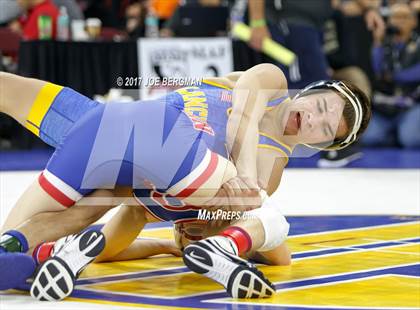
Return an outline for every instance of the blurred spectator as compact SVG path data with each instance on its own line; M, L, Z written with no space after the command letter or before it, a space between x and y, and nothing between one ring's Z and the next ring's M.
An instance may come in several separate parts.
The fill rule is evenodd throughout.
M51 20L52 34L53 40L56 36L57 30L57 20L59 13L58 9L51 0L17 0L16 2L24 13L17 21L10 24L10 28L21 35L23 39L30 40L34 40L39 39L39 21L40 16L49 16Z
M420 20L420 0L411 0L410 3L411 8L415 13L416 11L417 17L417 21ZM418 21L417 26L417 33L420 33L420 24Z
M164 22L169 18L170 18L178 5L179 0L138 0L133 2L127 7L125 12L126 22L126 30L130 38L146 37L146 24L148 16L155 19L156 25L156 36L160 35L159 34L159 29Z
M389 19L386 32L375 36L375 46L372 53L374 70L377 78L376 90L373 100L375 111L369 126L362 140L366 145L391 145L397 143L404 147L420 147L420 39L415 30L417 26L417 16L407 3L397 3L391 6Z
M130 38L134 39L140 37L145 37L145 20L148 9L147 5L148 1L136 1L127 7L125 12L126 22L126 30Z
M4 24L17 18L22 12L22 11L16 0L0 0L0 24ZM53 0L56 7L59 8L62 6L66 7L69 17L70 21L74 19L84 19L83 13L78 3L74 0Z
M185 2L185 4L177 8L171 18L164 24L160 34L163 37L179 36L184 37L201 37L226 35L229 15L229 10L226 1L220 0L190 0Z
M125 18L125 12L127 7L132 3L137 2L130 0L79 0L78 2L82 9L86 19L91 17L100 19L103 27L109 27L121 29L124 28Z
M6 0L0 0L0 24L5 24L12 20L16 18L21 14L21 10L19 6L16 1Z
M316 1L310 0L285 0L281 1L261 0L256 1L249 1L249 15L251 30L251 35L250 46L259 51L262 49L262 42L265 37L269 37L291 50L297 55L297 62L290 67L279 65L286 75L291 89L300 89L310 83L318 80L327 79L329 76L327 72L328 67L327 62L322 46L322 29L326 20L331 16L333 12L331 4L331 0L320 0Z
M334 71L333 78L348 80L363 90L369 97L371 94L371 83L374 79L374 75L371 62L371 51L373 40L373 32L379 33L383 33L385 28L385 24L379 12L380 4L381 0L353 0L340 3L336 5L332 21L334 24L336 38L334 47L327 50L329 64ZM328 44L328 34L332 34L327 32L325 37Z
M172 16L176 9L179 4L180 0L149 0L150 2L150 6L157 16L159 20L159 25L162 26L163 22L167 20Z
M379 12L380 4L380 0L352 0L343 2L337 1L333 2L334 6L334 13L333 17L326 25L324 49L327 54L329 64L332 70L332 78L349 82L361 89L369 97L371 97L371 83L374 79L374 75L371 62L371 51L374 35L383 33L385 28L385 24ZM318 167L329 168L335 168L345 166L362 157L360 150L360 145L357 143L345 149L337 151L323 152L321 158L318 162Z

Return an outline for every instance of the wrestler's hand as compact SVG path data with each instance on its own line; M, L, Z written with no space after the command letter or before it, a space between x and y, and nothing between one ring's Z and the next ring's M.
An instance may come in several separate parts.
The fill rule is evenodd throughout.
M262 200L259 190L253 184L249 179L236 177L223 184L213 199L207 202L202 208L212 212L217 212L220 210L230 212L245 212L261 206ZM225 226L229 226L230 221L222 218L213 219L207 224L210 231L218 231Z
M248 178L242 177L236 177L223 184L214 197L205 204L202 208L211 211L215 211L220 209L226 211L248 211L260 207L262 202L259 188L255 185Z
M248 211L260 207L262 203L259 187L250 179L246 177L239 177L239 176L231 179L222 185L222 187L226 192L228 196L229 200L229 204L233 211Z
M262 27L257 27L251 28L251 39L250 37L249 45L254 49L258 51L262 51L263 42L264 38L271 38L270 32L266 26L260 26Z
M215 196L202 207L207 210L214 211L220 209L227 211L248 211L260 207L262 202L259 188L255 185L248 178L242 177L235 177L224 183Z

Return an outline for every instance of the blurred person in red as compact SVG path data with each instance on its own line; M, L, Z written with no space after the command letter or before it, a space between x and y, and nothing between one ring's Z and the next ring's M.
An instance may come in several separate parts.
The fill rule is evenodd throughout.
M53 40L56 36L57 28L57 20L59 13L58 9L51 0L17 0L17 2L20 7L24 12L24 13L17 21L12 23L10 26L13 31L20 33L23 39L30 40L36 40L40 38L39 34L40 34L38 21L40 16L49 16L51 19L51 26L52 28L51 37Z

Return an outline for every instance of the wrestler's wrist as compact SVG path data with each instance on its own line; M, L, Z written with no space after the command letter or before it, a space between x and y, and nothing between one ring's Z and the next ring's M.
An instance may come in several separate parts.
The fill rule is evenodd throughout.
M252 19L250 22L250 27L253 28L257 28L266 27L267 25L266 20L262 18L260 19Z
M260 191L260 186L259 188L258 183L255 177L252 176L252 174L246 173L239 174L236 176L248 185L250 189Z

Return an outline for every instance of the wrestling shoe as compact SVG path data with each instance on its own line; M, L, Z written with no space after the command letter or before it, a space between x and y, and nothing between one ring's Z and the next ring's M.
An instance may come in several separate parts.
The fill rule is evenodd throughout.
M35 271L36 265L34 259L30 256L23 253L10 252L0 252L0 290L6 290L16 288L25 284L27 279L31 277Z
M30 291L31 296L42 301L56 301L61 300L70 295L74 288L75 281L83 270L101 253L105 246L105 237L101 232L95 231L87 231L73 236L67 239L65 243L59 244L54 255L41 264L35 274L34 279Z
M321 158L318 160L317 165L320 168L341 168L345 167L349 165L353 162L363 157L363 153L360 151L360 147L356 144L354 144L344 149L336 151L321 152Z
M184 263L190 270L203 275L215 281L224 286L228 293L234 298L261 298L268 297L275 293L275 289L272 283L264 277L263 273L257 269L254 265L242 259L234 253L227 251L214 237L205 239L189 245L184 249L183 258Z

